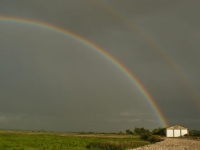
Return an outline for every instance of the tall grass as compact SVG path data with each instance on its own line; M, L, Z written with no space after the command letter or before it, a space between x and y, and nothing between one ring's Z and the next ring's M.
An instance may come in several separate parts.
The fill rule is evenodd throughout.
M93 142L87 145L87 148L94 150L94 149L103 150L125 150L129 148L134 148L142 146L149 144L149 142L145 141L134 141L130 142Z
M86 135L74 134L52 133L27 132L2 132L1 130L0 135L0 150L86 150L99 148L98 144L99 145L103 145L105 147L123 148L128 146L128 147L132 148L136 146L136 147L148 144L148 142L141 141L139 137L119 135L115 135L111 137L107 135L103 135L99 136L94 134L95 135L84 136Z

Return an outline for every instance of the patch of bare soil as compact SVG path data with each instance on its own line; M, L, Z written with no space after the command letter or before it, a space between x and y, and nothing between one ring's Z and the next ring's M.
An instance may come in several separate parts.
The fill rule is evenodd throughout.
M153 144L138 148L134 149L129 149L132 150L200 150L200 140L189 139L181 138L166 138L164 141Z

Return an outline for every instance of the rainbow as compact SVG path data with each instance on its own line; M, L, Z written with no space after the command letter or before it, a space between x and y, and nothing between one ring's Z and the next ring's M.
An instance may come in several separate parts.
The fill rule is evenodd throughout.
M15 17L4 16L0 16L0 22L5 21L3 22L15 23L19 23L40 27L68 36L73 39L76 40L77 40L83 44L91 48L98 53L104 57L108 60L125 74L136 86L138 90L142 93L149 104L152 108L156 116L158 117L161 124L161 125L165 127L168 126L167 120L165 118L163 114L153 98L150 94L145 88L142 84L136 77L136 76L127 69L124 65L111 55L103 49L94 43L93 43L85 38L75 33L65 29L46 23L34 20L27 19L23 18Z
M119 13L112 7L105 4L105 2L103 2L95 0L90 0L90 2L104 10L110 13L111 15L116 17L119 21L124 23L130 30L134 31L146 41L156 52L156 53L160 55L160 57L164 59L170 67L176 74L176 75L190 95L192 99L193 102L197 108L197 109L200 113L200 99L197 93L193 88L186 78L183 74L181 70L175 63L161 47L154 41L143 31L133 22L123 15Z

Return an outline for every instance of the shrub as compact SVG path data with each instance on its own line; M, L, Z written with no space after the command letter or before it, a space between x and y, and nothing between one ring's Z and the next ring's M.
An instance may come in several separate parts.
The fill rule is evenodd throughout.
M134 133L135 133L142 136L142 135L147 134L149 134L151 132L147 129L142 128L144 127L140 128L137 128L137 126L134 131Z
M127 133L125 134L133 134L133 132L129 129L128 128L125 132Z
M149 136L148 141L151 141L149 142L154 143L162 141L162 139L158 136L154 135L150 135L152 136Z
M142 140L148 141L152 143L154 143L162 141L160 137L161 136L156 135L152 135L152 134L148 129L140 128L135 128L134 132L137 134L139 134ZM154 129L154 130L153 134L158 133L164 129L160 128L157 128L159 129Z
M150 138L151 134L146 133L141 135L141 139L146 140L148 140Z
M161 140L160 136L149 134L143 134L145 135L141 135L141 139L148 141L152 143L154 143L162 141L162 138Z
M165 128L157 128L153 130L152 133L154 135L161 135L162 136L163 135L164 137L165 133Z

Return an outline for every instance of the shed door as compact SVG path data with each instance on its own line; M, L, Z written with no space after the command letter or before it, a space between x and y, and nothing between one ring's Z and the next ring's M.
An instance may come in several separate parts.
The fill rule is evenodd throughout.
M180 137L181 136L180 129L174 129L174 137Z
M184 136L184 135L189 133L188 132L186 129L182 129L181 131L181 135Z
M173 130L169 130L168 128L167 133L167 137L173 137Z

